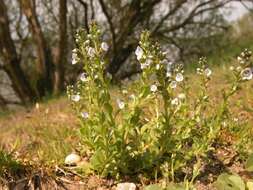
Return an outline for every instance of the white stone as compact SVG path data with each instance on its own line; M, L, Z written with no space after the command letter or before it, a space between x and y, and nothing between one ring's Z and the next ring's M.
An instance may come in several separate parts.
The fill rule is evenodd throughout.
M77 165L77 163L81 161L81 157L78 155L74 153L72 153L68 155L65 159L65 164L68 165Z
M136 185L133 183L121 183L117 184L116 190L136 190Z

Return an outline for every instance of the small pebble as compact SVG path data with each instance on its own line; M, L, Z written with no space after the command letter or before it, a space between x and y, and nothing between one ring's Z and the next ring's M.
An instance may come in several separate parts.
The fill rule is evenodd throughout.
M80 162L81 158L80 156L74 153L72 153L68 155L65 159L65 164L68 165L77 165L78 162Z
M117 187L116 190L136 190L136 185L133 183L119 183L118 185L117 183Z

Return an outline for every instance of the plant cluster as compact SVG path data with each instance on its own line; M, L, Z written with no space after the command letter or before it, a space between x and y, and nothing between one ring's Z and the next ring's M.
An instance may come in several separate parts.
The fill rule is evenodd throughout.
M166 54L157 43L151 42L150 33L146 31L142 33L140 42L135 52L137 59L141 66L142 72L140 78L123 89L111 90L111 75L106 72L106 62L105 55L109 47L106 42L101 42L101 36L99 28L93 23L89 34L82 30L78 31L76 38L77 48L73 50L73 59L72 64L82 64L83 70L76 85L68 87L68 95L80 120L80 133L85 153L89 158L91 169L103 176L120 177L124 175L131 175L140 174L156 178L162 176L168 182L176 180L177 174L184 173L187 186L191 186L201 171L202 165L208 158L208 153L213 150L222 132L228 130L230 135L244 134L243 143L247 142L250 130L242 130L242 124L234 120L229 109L229 100L240 88L244 82L252 79L252 64L250 60L251 52L246 49L238 58L239 66L231 66L231 72L234 77L230 86L222 91L222 98L215 104L209 94L209 85L212 75L212 70L208 67L205 59L201 57L196 74L200 82L200 89L196 97L192 95L191 85L188 81L182 66L167 61ZM235 142L238 146L243 138L238 138Z

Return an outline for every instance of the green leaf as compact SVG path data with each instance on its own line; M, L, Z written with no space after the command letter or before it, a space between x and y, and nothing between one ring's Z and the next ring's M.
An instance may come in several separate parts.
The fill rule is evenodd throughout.
M253 154L251 154L247 160L245 166L247 171L248 171L252 172L253 170Z
M245 190L245 185L243 181L240 176L236 175L231 175L224 173L219 176L217 180L214 184L215 187L219 190Z
M164 189L157 184L151 184L153 185L149 185L144 188L144 190L162 190Z
M105 156L104 151L100 150L97 150L93 155L90 160L91 165L94 170L101 171L104 169L106 161L106 157Z
M172 183L168 185L166 189L167 190L185 190L185 188L183 184L178 184Z
M247 190L253 190L253 180L249 181L248 181L246 185L247 186Z

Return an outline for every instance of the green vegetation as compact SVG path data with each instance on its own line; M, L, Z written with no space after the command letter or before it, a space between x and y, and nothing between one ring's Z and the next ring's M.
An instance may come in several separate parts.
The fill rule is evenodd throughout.
M13 174L18 172L22 167L20 163L14 159L13 159L11 155L7 153L3 150L0 150L0 177L1 177L8 173L12 173Z
M182 181L183 174L184 189L193 189L195 180L200 174L203 166L211 161L210 155L215 154L215 148L223 149L228 146L243 159L252 151L253 143L251 139L252 133L251 127L246 122L235 119L232 112L230 99L242 89L246 82L252 79L252 69L251 51L246 50L237 57L237 64L230 69L231 79L221 90L220 96L211 97L209 84L212 78L212 70L208 67L205 59L201 57L197 71L197 89L191 86L181 65L174 65L166 62L164 53L157 44L151 42L148 32L144 32L135 53L142 69L142 73L139 80L134 81L122 90L117 92L112 96L110 90L110 76L104 73L106 62L104 54L108 48L105 42L100 42L100 30L93 24L89 35L80 30L77 35L78 47L73 50L73 63L83 64L83 72L75 87L69 86L68 95L72 101L73 107L80 121L80 135L83 145L83 151L89 160L90 168L96 173L105 177L110 176L120 179L126 175L135 176L140 174L149 179L163 179L166 185L176 181ZM225 140L224 135L230 136L234 141ZM188 172L183 171L188 168Z

